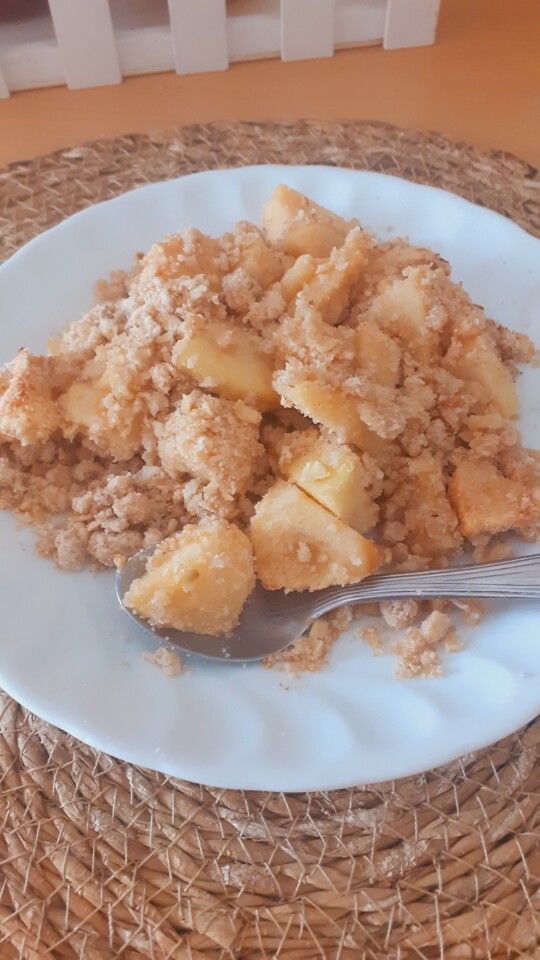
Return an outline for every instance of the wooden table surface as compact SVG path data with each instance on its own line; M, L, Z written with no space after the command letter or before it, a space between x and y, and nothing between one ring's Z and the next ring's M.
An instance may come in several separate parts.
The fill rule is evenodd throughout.
M485 147L511 151L540 166L540 0L443 0L437 42L433 47L391 51L373 46L338 52L332 59L289 63L272 60L231 65L227 72L180 77L171 73L131 78L117 86L71 91L63 87L16 93L8 100L0 101L0 164L32 157L89 140L133 132L153 132L186 123L238 119L256 120L282 118L355 118L387 121L404 127L434 130Z

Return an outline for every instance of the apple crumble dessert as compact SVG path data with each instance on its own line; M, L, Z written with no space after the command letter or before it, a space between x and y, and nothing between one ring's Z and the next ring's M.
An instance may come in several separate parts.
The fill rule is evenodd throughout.
M516 364L531 361L535 352L531 340L490 320L451 277L448 264L437 254L401 239L379 242L355 220L346 221L285 186L278 186L262 210L262 229L243 221L218 239L189 228L137 255L133 268L98 283L96 305L50 341L46 357L22 349L0 372L0 506L37 527L37 551L65 570L108 567L143 548L164 541L125 598L132 608L153 622L218 635L232 630L257 577L267 589L308 590L357 582L380 567L401 571L443 566L464 552L480 562L503 557L509 548L499 536L510 530L528 539L537 537L540 514L539 453L524 448L515 421L519 411ZM408 601L377 605L378 623L362 631L376 652L385 629L400 630L401 671L408 675L439 672L439 647L457 645L449 613L460 604ZM319 665L337 634L348 624L353 613L343 610L316 624L279 659L309 668ZM466 617L476 608L469 600L460 605Z

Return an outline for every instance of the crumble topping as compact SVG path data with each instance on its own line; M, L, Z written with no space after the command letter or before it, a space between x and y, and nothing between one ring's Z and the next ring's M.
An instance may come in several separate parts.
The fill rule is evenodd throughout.
M355 220L346 221L282 185L263 208L263 229L242 221L224 236L211 239L192 227L155 244L126 272L116 270L96 285L96 305L49 342L47 356L34 356L24 348L0 372L0 506L36 528L36 550L64 570L118 566L132 553L170 537L182 547L182 563L193 569L192 543L198 544L198 576L212 568L210 528L223 546L225 569L242 559L243 587L226 617L229 629L255 573L268 589L317 589L331 584L354 583L378 568L402 571L444 567L461 555L483 563L512 555L504 534L512 531L527 541L538 538L540 518L540 452L523 448L516 420L520 408L515 384L519 364L536 362L537 354L529 338L493 322L450 277L450 266L437 254L401 239L380 243ZM471 624L481 620L481 606L476 601L424 602L405 600L355 608L355 616L378 615L378 624L359 629L376 652L384 647L388 633L396 630L400 676L439 675L441 650L459 646L449 614ZM318 669L351 615L342 611L313 623L305 636L277 658L294 669ZM204 607L204 596L189 588L191 624L197 629L195 595Z
M153 652L145 652L143 655L143 661L150 664L161 670L166 677L174 677L180 675L185 669L178 654L166 647L161 647Z

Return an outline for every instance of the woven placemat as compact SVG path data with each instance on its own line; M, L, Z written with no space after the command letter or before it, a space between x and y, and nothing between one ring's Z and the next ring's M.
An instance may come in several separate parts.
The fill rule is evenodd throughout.
M540 720L494 746L429 773L390 784L315 794L280 795L212 789L165 777L101 755L25 711L4 694L0 698L0 960L42 960L46 958L93 960L201 960L205 958L378 960L540 958ZM540 234L540 179L538 170L508 154L483 152L436 134L406 131L378 123L336 123L297 122L192 126L156 136L125 136L13 165L0 173L0 260L44 229L77 210L138 185L212 167L266 162L321 163L376 170L443 187L508 215L533 233Z

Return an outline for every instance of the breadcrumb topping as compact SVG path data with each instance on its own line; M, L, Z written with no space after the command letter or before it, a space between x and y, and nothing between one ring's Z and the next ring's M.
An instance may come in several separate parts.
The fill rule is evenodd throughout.
M166 677L175 677L181 674L184 669L179 656L173 651L165 647L161 647L153 652L145 652L143 656L143 661L150 664L161 670Z
M132 553L209 519L235 524L250 538L257 576L268 587L313 589L329 583L354 582L377 567L404 572L445 566L460 556L481 563L512 556L506 532L534 541L540 528L540 453L523 447L518 427L517 364L536 362L537 352L528 337L497 324L451 279L449 265L435 253L400 239L380 243L354 220L346 221L286 187L277 187L262 212L263 231L244 221L217 239L192 228L168 237L137 256L132 269L96 283L96 305L50 341L47 356L34 356L24 348L0 372L0 506L36 528L37 552L65 570L119 566ZM481 604L470 599L436 605L409 599L376 605L377 625L364 627L365 608L358 630L376 653L385 648L387 635L397 633L398 676L438 676L442 651L459 647L450 614L472 625L482 618ZM276 659L295 670L318 670L352 614L341 611L311 625L306 635Z

